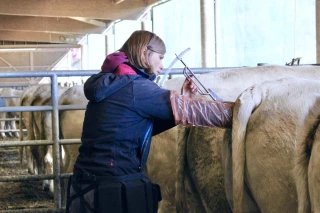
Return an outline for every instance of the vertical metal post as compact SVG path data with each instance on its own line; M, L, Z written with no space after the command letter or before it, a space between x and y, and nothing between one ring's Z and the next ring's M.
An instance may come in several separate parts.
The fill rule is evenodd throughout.
M203 68L210 67L214 67L215 65L215 26L214 13L215 13L214 9L215 5L214 4L214 0L200 0L200 4L201 24L201 44L202 62L202 66Z
M57 76L58 75L54 74L51 77L51 99L53 108L52 113L52 126L53 154L53 163L54 185L54 204L57 209L61 208L61 198L60 177L60 155L59 134L59 119L58 114L59 116L58 109L58 93L57 80Z
M315 20L316 18L316 63L319 64L320 62L320 0L316 0L316 7L315 12L316 16Z

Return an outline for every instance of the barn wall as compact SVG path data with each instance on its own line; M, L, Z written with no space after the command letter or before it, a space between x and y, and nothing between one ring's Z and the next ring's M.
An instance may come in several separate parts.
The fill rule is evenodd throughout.
M301 63L306 64L316 63L315 0L306 0L302 1L294 0L272 0L268 1L244 0L216 0L215 10L216 38L213 35L211 41L207 41L208 44L216 43L216 67L223 67L255 66L259 63L266 63L282 65L297 57L302 57ZM160 35L165 41L168 47L168 51L165 60L165 67L169 65L175 56L174 53L178 53L190 46L192 50L183 57L190 67L201 67L201 24L200 1L184 0L174 0L153 8L153 14L154 32ZM214 24L210 23L206 28L214 28ZM181 63L177 63L176 67L181 67Z
M217 0L217 11L221 12L217 16L218 66L253 66L261 62L283 65L288 62L293 58L302 57L301 63L316 63L315 34L315 0L306 0L302 1L294 0L271 0L267 1L245 0Z

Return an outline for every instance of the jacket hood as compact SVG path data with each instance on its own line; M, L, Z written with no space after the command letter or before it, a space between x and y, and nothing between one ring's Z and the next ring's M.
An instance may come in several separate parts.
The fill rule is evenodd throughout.
M117 52L111 54L107 56L102 66L102 72L93 75L85 82L84 87L84 93L87 99L94 102L99 102L116 92L131 82L135 79L139 77L143 77L152 81L154 81L157 76L153 74L151 75L146 73L143 69L139 69L134 66L130 64L125 53L121 52ZM137 74L131 75L121 74L121 72L118 74L115 73L116 69L120 64L125 64L132 68Z
M100 72L99 74L95 74L93 75L85 82L84 87L84 93L86 97L89 101L98 102L99 102L116 92L131 82L135 79L139 77L139 75L115 75L111 73L106 73Z
M109 54L104 61L102 66L101 67L102 72L108 73L112 73L118 66L119 65L129 61L127 57L124 52L114 52L116 53Z

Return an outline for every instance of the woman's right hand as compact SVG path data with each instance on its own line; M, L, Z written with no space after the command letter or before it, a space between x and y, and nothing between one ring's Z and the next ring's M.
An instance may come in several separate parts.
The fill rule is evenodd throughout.
M181 90L181 94L189 98L193 98L196 94L198 90L196 85L193 83L191 79L194 76L189 76L189 78L186 78L184 82Z

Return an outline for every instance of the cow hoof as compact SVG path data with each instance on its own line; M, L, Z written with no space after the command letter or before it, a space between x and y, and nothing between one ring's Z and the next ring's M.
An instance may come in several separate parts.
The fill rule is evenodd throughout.
M43 186L43 191L48 192L50 187L49 186L48 182L47 184L46 182Z

